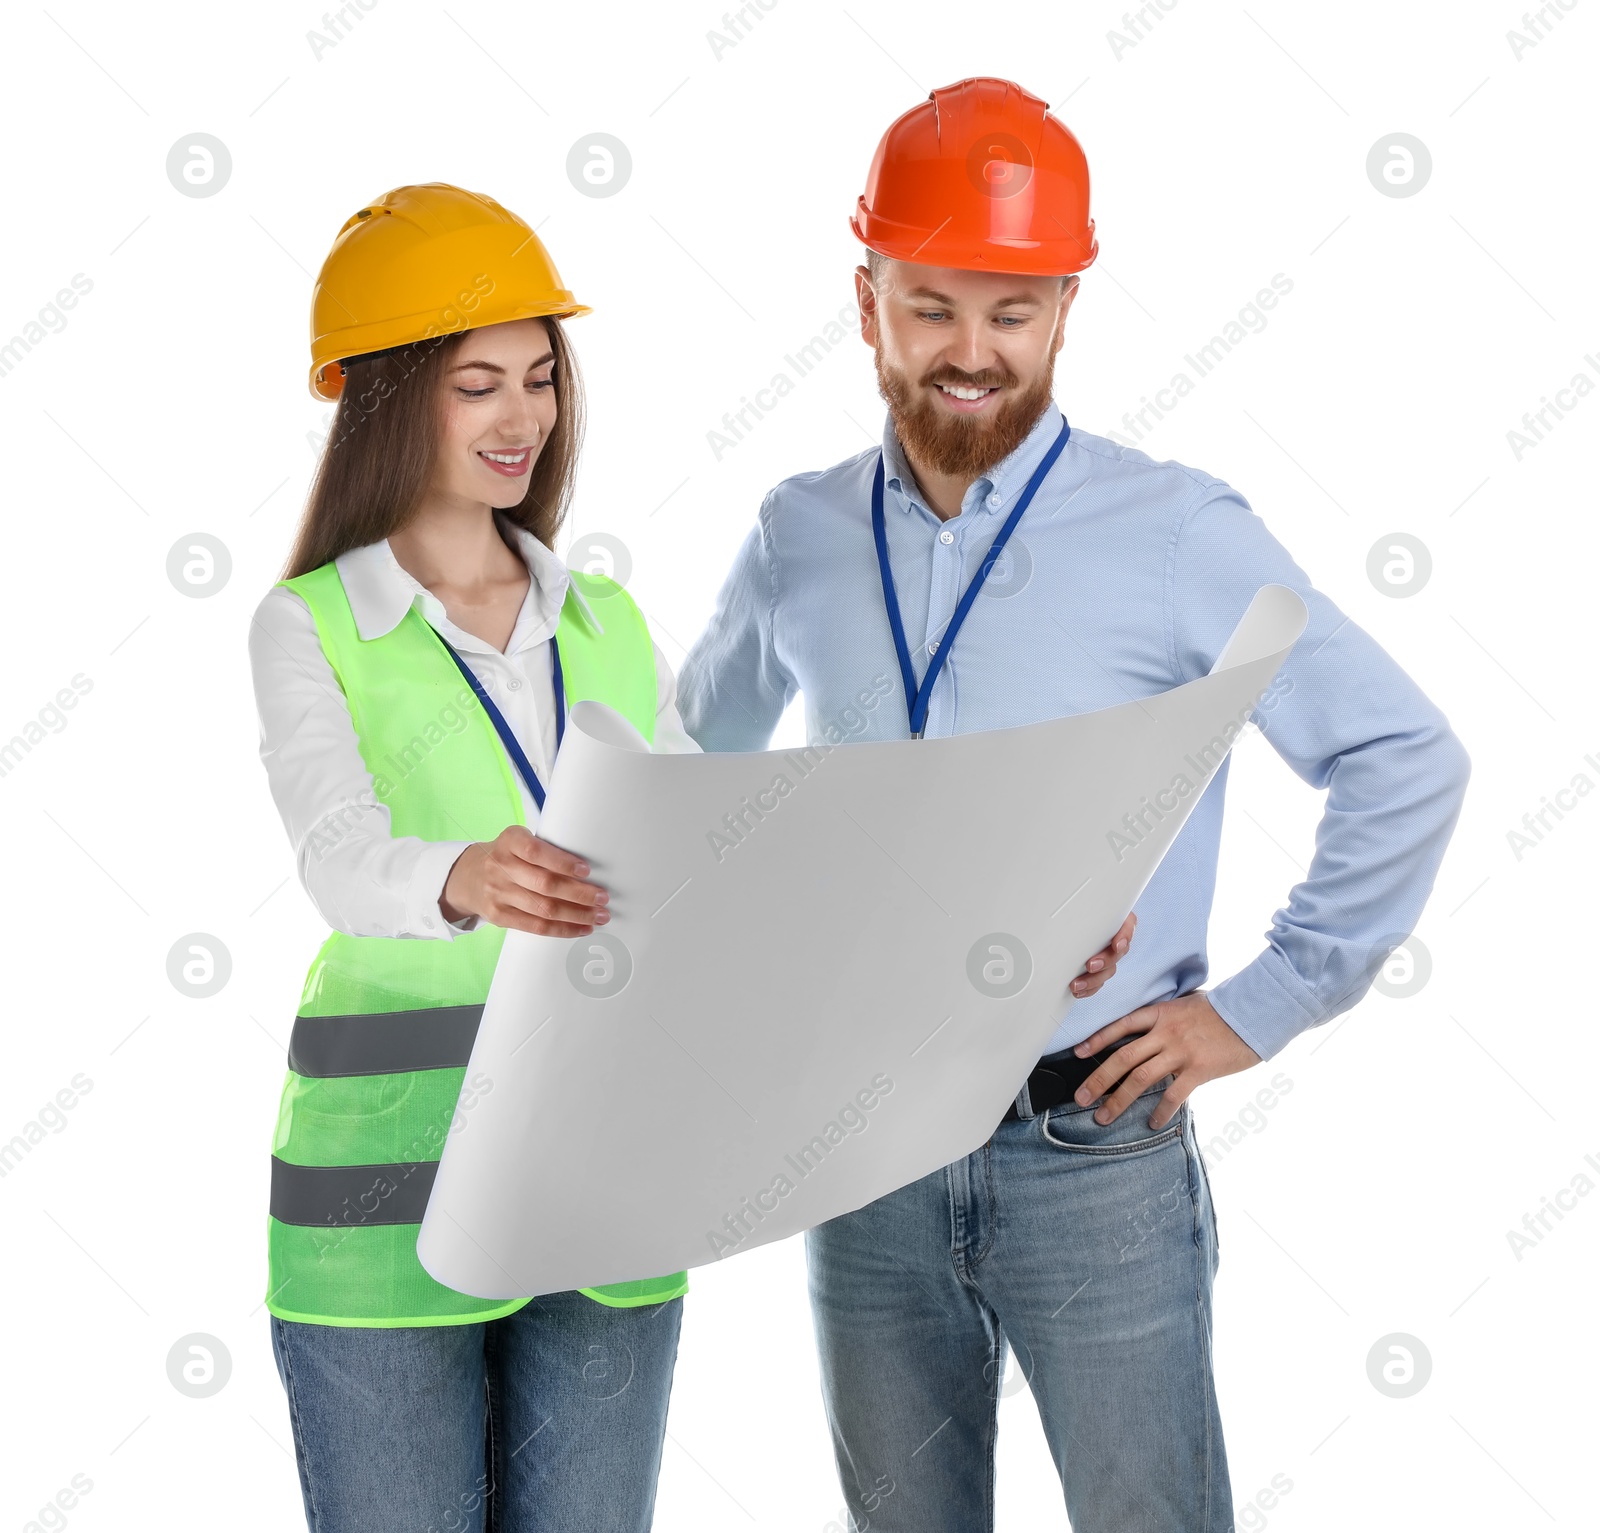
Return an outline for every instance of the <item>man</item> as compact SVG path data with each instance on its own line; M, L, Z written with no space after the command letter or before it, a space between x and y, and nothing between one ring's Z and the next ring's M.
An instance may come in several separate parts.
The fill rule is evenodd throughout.
M686 727L706 750L761 749L794 692L804 693L810 735L876 676L891 684L866 733L880 737L996 729L1111 706L1206 675L1258 587L1276 581L1304 597L1310 622L1254 720L1301 779L1328 794L1310 873L1275 915L1265 951L1237 975L1202 991L1227 769L1221 768L1137 904L1138 935L1112 983L1071 1011L990 1140L963 1160L808 1233L807 1259L826 1401L843 1488L861 1526L928 1533L991 1528L997 1393L1007 1340L1038 1404L1076 1533L1222 1533L1231 1526L1229 1481L1211 1369L1211 1285L1218 1257L1213 1211L1186 1098L1202 1082L1251 1067L1359 1001L1383 957L1422 911L1463 798L1470 762L1443 716L1375 642L1320 594L1235 490L1207 474L1068 428L1052 398L1053 367L1080 278L1097 254L1082 149L1041 100L1007 81L974 78L934 92L885 133L851 226L869 251L855 278L862 326L889 410L881 447L771 491L680 677ZM975 781L953 815L1012 815ZM985 555L1011 529L1001 556L984 578Z

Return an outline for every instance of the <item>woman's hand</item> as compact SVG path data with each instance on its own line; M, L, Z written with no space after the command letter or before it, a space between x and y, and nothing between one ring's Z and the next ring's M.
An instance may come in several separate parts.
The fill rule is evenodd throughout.
M1109 944L1089 960L1082 974L1072 982L1071 989L1074 999L1081 999L1094 994L1115 974L1118 959L1127 952L1138 917L1130 913Z
M452 923L472 914L495 925L558 937L583 936L610 920L607 890L584 880L591 869L582 859L536 837L525 825L509 825L493 842L473 843L454 862L438 904L442 915Z

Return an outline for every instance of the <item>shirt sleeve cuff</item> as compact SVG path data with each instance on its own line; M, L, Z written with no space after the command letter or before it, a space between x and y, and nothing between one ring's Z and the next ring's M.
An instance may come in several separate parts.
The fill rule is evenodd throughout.
M470 915L455 923L446 921L439 904L450 870L463 851L474 843L467 841L429 842L415 864L407 888L406 905L408 930L421 937L450 941L455 934L474 931L480 922L478 916Z
M1316 997L1309 992L1278 951L1268 947L1250 965L1204 994L1218 1014L1263 1061L1279 1053L1295 1036L1326 1019Z

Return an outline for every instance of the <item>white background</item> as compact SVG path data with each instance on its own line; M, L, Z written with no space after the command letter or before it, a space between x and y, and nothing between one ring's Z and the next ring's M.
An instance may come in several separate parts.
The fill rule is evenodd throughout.
M607 531L632 551L632 588L676 665L769 485L868 446L883 418L865 346L841 345L719 463L706 434L851 299L849 214L882 129L934 87L977 72L1015 77L1048 100L1086 146L1101 247L1070 320L1057 395L1076 427L1107 433L1279 272L1294 290L1140 445L1236 484L1319 586L1407 667L1460 733L1475 763L1466 809L1419 931L1433 974L1410 999L1377 995L1259 1069L1198 1093L1201 1141L1221 1132L1279 1071L1293 1084L1212 1170L1221 1230L1216 1362L1237 1505L1283 1474L1293 1489L1241 1529L1592 1526L1594 1264L1600 1253L1600 1196L1587 1195L1518 1260L1506 1233L1600 1157L1588 975L1599 801L1591 794L1518 859L1506 834L1600 755L1593 685L1593 395L1517 460L1506 434L1579 371L1600 379L1593 254L1597 5L1547 11L1557 35L1513 51L1518 3L1211 6L1179 0L1120 51L1121 4L776 3L717 56L715 4L531 6L379 0L317 57L312 6L56 5L8 19L2 125L8 147L0 345L81 272L93 289L0 379L8 548L0 741L23 729L80 672L93 687L0 781L10 979L0 1141L24 1127L80 1071L93 1086L0 1182L5 1347L0 1528L21 1528L77 1473L94 1486L65 1517L72 1529L289 1529L302 1524L288 1420L262 1307L268 1152L296 995L323 931L300 887L260 769L245 647L248 616L282 566L328 412L305 388L310 280L344 218L394 184L444 178L491 194L532 221L592 316L572 322L593 414L572 533ZM816 1378L798 1240L693 1275L657 1506L661 1530L826 1529L840 1506ZM1252 732L1237 749L1211 935L1214 980L1245 965L1311 852L1321 801ZM998 1526L1067 1527L1027 1390L1002 1400ZM632 179L611 198L581 196L565 173L569 148L598 131L630 147ZM168 1349L195 1331L221 1339L233 1362L225 1389L191 1400L167 1382ZM198 131L228 146L232 177L214 197L181 196L166 177L168 150ZM1395 131L1421 139L1434 169L1416 196L1381 196L1365 172L1369 149ZM232 979L209 1000L181 995L166 975L172 944L202 931L228 950ZM1434 566L1424 589L1396 600L1367 577L1368 550L1395 531L1423 540ZM1420 1393L1394 1400L1368 1381L1369 1349L1395 1331L1422 1341L1433 1371ZM198 532L227 547L232 577L211 597L186 596L166 576L169 549Z

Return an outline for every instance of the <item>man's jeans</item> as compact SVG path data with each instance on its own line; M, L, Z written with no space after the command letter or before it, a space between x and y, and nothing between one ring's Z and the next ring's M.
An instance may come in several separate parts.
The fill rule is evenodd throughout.
M1161 1132L1147 1126L1165 1080L1105 1127L1072 1102L1000 1127L970 1156L807 1234L808 1268L824 1390L842 1488L859 1526L887 1533L987 1533L992 1527L998 1397L1025 1378L1037 1403L1075 1533L1228 1533L1231 1491L1212 1376L1211 1287L1219 1256L1209 1190L1187 1104ZM1003 1379L1005 1343L1014 1356L1014 1379Z
M681 1298L645 1308L608 1307L573 1292L540 1296L512 1314L486 1323L366 1329L271 1319L274 1354L287 1395L308 1525L313 1533L540 1533L646 1533L650 1526L681 1319Z

